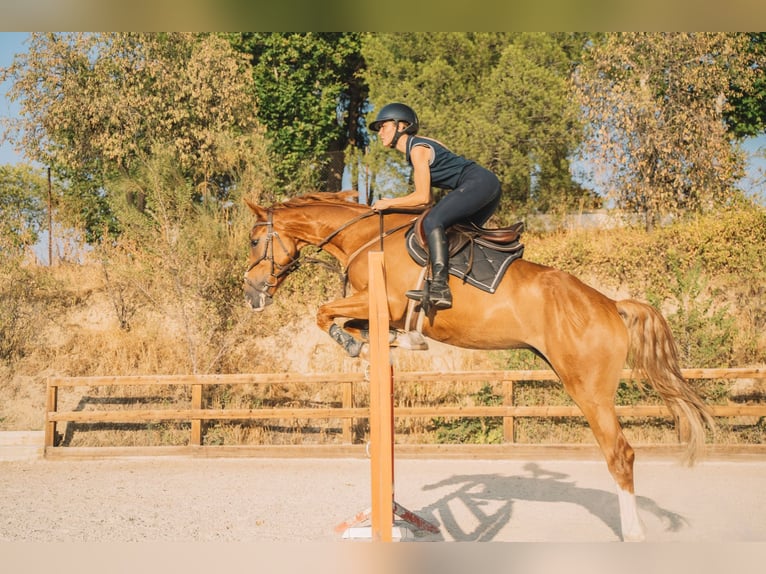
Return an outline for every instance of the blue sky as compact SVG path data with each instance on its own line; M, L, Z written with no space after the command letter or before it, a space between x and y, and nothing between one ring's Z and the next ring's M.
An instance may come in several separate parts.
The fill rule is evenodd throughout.
M26 52L26 46L23 41L28 37L28 33L22 32L0 32L0 67L8 67L12 62L15 54ZM0 87L0 117L6 118L11 117L17 112L16 106L12 106L5 96L9 86L3 83ZM25 160L15 152L11 146L7 144L3 144L0 148L0 165L17 163Z
M762 134L760 137L751 139L745 142L745 149L752 155L748 170L749 174L742 183L743 187L758 195L762 198L766 198L766 156L766 134ZM12 63L15 54L26 52L27 47L25 41L29 33L24 32L0 32L0 67L6 67ZM17 163L25 161L24 157L15 152L8 143L0 145L0 165ZM11 104L5 96L9 86L2 84L0 88L0 117L10 117L17 112L17 107Z

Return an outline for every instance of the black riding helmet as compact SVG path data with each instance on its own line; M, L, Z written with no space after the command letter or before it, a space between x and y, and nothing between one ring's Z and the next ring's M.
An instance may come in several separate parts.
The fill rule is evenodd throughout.
M406 105L401 103L392 103L383 107L378 113L375 120L369 124L369 129L374 132L378 132L382 124L388 121L404 122L408 124L404 130L397 130L390 147L395 147L398 140L403 134L414 135L419 131L419 121L417 115L413 109Z

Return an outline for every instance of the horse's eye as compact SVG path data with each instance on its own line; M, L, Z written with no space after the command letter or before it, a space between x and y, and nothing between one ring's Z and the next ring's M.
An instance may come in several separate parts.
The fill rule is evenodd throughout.
M254 248L258 246L259 240L257 239L251 239L250 242L251 247Z

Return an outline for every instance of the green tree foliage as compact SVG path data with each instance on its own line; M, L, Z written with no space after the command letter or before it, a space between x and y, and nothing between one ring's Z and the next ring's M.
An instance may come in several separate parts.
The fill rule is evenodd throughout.
M27 299L37 290L33 267L23 264L26 253L37 241L39 232L43 225L45 213L45 179L39 171L27 166L1 165L0 170L0 365L10 364L31 349L40 323L34 321L38 316L34 305L27 305Z
M748 35L727 33L622 33L607 35L586 52L583 64L575 75L575 85L584 109L589 137L583 149L605 175L608 196L620 207L643 214L647 230L654 227L668 214L680 215L685 212L703 212L728 201L733 184L743 175L744 157L732 143L725 118L731 107L732 86L736 84L741 92L749 93L760 69L752 66L752 52L748 51Z
M228 42L216 35L183 33L148 34L144 33L67 34L31 33L28 52L17 56L10 68L2 70L1 79L13 81L9 96L20 104L21 116L9 126L13 140L23 148L27 157L51 168L62 184L61 214L69 223L86 228L90 239L117 225L109 208L109 183L119 176L130 175L156 144L169 145L182 172L199 195L225 196L231 184L231 173L245 158L220 153L222 146L231 151L231 138L241 138L243 153L257 133L253 85L246 58L232 49ZM143 200L140 196L134 199L139 208Z
M479 162L491 164L501 179L509 184L510 197L518 204L530 203L537 210L548 212L567 210L579 203L593 201L571 179L569 157L579 143L581 131L578 109L570 102L568 82L571 61L555 37L543 34L521 34L514 42L503 49L500 59L490 75L487 94L479 106L479 114L470 125L480 147Z
M735 77L732 88L731 108L725 116L730 130L736 137L742 138L758 135L766 130L766 74L763 69L766 65L766 32L748 33L749 42L748 47L749 61L748 65L760 71L753 80L751 89L747 89L739 86Z
M344 152L347 147L362 149L366 146L366 133L360 120L367 97L366 85L360 75L365 66L360 49L362 36L358 33L310 33L242 33L226 35L236 49L252 57L252 74L258 102L258 118L266 127L279 186L288 197L310 188L332 191L340 190L343 171Z
M578 39L570 35L502 33L409 33L367 35L363 47L374 117L375 110L392 101L406 102L418 111L424 134L440 139L455 151L475 160L496 172L503 183L506 199L512 203L505 210L522 206L549 210L559 203L565 204L581 194L570 178L568 158L579 142L578 110L568 92L568 80ZM394 178L393 192L405 192L403 179L407 174L400 164L384 168L387 162L399 160L374 145L369 164L380 174L377 185Z
M42 228L46 211L45 204L45 179L39 171L29 166L0 165L0 257L4 259L17 257L23 254L25 248L30 247L36 243L40 229Z

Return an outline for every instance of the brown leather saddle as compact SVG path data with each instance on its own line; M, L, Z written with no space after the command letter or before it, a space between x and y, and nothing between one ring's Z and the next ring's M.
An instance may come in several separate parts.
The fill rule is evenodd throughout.
M471 223L457 223L446 230L450 258L454 256L470 243L476 243L497 251L511 253L519 250L519 239L524 229L524 222L520 221L508 227L496 228L484 228ZM430 207L420 215L413 225L413 235L419 247L428 253L428 247L423 224L424 218L429 213Z

